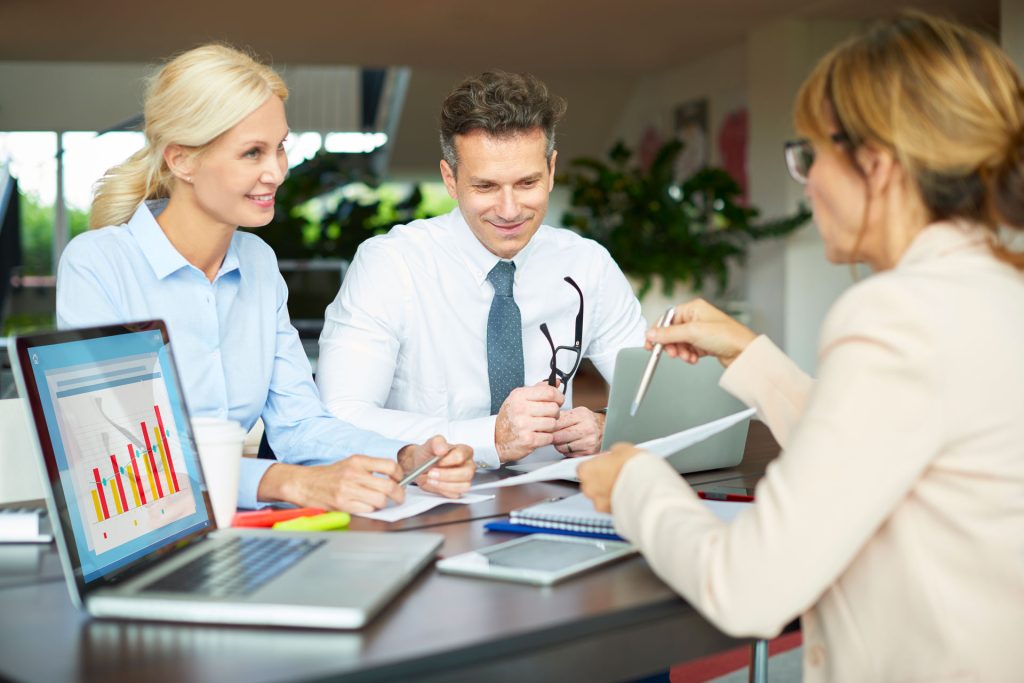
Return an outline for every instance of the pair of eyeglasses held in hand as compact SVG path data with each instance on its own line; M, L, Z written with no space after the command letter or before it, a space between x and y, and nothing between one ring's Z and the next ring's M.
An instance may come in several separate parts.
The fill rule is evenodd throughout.
M575 340L572 346L556 346L545 322L540 325L540 329L551 347L550 373L547 382L550 386L556 386L561 381L561 389L564 393L569 382L578 369L581 359L584 301L582 291L571 277L567 276L562 278L573 287L579 296L579 309L575 321ZM567 371L560 368L570 367Z

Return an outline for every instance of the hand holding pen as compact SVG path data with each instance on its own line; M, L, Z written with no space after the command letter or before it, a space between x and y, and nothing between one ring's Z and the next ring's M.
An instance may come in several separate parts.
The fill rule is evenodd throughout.
M753 331L702 299L695 299L675 307L671 325L651 328L646 335L646 349L663 348L666 354L693 364L703 357L710 356L717 358L724 367L728 367L757 336Z
M450 445L443 436L438 435L419 445L408 446L399 452L399 464L405 472L403 479L398 483L400 487L405 487L414 481L424 490L451 498L457 498L469 489L475 470L472 447L462 444Z

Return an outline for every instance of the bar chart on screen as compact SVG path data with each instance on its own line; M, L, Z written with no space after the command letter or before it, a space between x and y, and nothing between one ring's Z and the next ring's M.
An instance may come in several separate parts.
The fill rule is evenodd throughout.
M157 359L155 354L110 363L99 368L93 363L89 374L62 373L50 382L79 515L88 534L90 550L98 554L194 513L196 508L177 427Z

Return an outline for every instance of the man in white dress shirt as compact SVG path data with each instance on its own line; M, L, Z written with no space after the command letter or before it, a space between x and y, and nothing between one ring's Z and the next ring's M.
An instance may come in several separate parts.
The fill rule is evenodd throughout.
M643 344L646 325L630 285L604 247L569 230L542 225L556 173L555 126L566 108L563 99L550 95L544 83L529 75L486 73L459 84L444 101L441 115L442 179L459 206L447 215L398 226L361 244L335 301L327 308L316 377L323 401L336 416L390 437L419 440L440 432L450 441L472 444L479 467L497 467L550 445L564 455L587 455L599 450L605 417L582 407L571 408L571 377L580 357L589 357L607 381L611 379L618 350ZM571 348L558 351L552 369L552 346ZM552 342L540 328L544 323Z

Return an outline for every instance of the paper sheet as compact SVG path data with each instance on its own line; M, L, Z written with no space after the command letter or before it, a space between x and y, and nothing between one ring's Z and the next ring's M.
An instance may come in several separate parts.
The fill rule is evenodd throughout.
M664 437L647 441L636 446L664 458L674 454L685 448L705 440L718 433L742 421L751 417L756 413L756 409L751 408L732 415Z
M406 498L403 504L390 506L373 512L365 513L354 513L358 516L388 522L397 521L420 514L441 505L449 503L458 504L470 504L492 499L495 495L465 493L459 498L453 499L427 492L415 486L408 486L406 490Z
M713 500L703 500L702 502L722 521L731 523L740 512L749 507L753 507L754 503L746 502L718 501Z
M754 415L756 410L752 408L668 436L637 444L638 447L661 457L667 457L687 447L700 442ZM568 458L524 474L495 481L478 484L471 487L472 491L515 486L532 482L565 479L575 479L578 466L595 456L584 456L575 458Z

